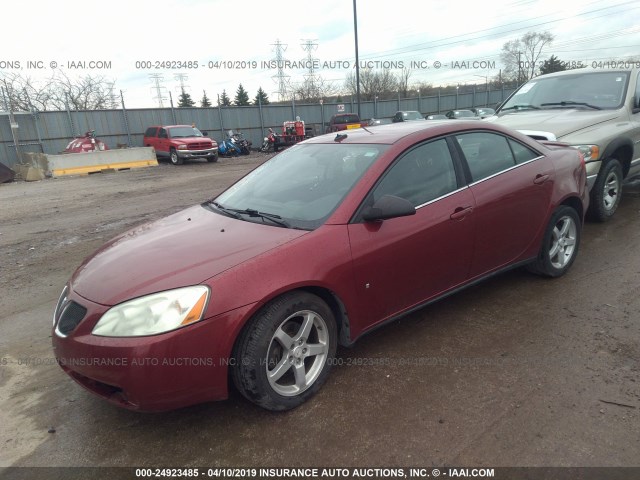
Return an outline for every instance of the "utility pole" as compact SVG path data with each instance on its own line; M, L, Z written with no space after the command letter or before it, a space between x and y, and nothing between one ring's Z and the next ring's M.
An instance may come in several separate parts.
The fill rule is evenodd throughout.
M353 0L354 31L355 43L355 50L356 72L356 89L357 111L359 118L361 114L360 93L360 86L359 63L358 44L357 21L357 17L356 0Z
M520 85L522 80L520 79L522 78L521 75L522 67L521 56L522 52L519 51L518 54L518 86Z

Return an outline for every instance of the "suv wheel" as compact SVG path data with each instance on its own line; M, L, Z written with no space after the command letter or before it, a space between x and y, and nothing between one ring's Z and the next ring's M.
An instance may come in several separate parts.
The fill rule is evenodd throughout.
M604 222L610 219L617 209L621 198L623 174L620 162L614 158L610 158L603 165L591 192L591 201L588 213L590 219L595 221Z
M179 157L175 148L171 148L170 153L170 160L173 165L179 165L183 164L183 159Z
M214 163L218 161L218 153L215 154L215 155L207 157L207 161L210 163Z

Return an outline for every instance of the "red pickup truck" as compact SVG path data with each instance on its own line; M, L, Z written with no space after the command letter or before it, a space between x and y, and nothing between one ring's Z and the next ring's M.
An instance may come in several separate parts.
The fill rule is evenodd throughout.
M153 126L148 128L145 132L143 142L145 146L149 146L154 148L158 158L168 158L174 166L182 164L185 159L202 158L206 158L210 162L216 162L218 159L218 146L216 141L206 137L207 133L200 132L197 128L187 125L171 125L167 126Z
M361 122L358 114L352 113L340 113L332 116L327 126L325 133L329 133L341 131L343 130L359 128L365 124Z

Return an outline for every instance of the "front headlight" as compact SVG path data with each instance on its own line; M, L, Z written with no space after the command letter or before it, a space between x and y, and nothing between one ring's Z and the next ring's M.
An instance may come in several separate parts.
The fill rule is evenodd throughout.
M180 150L187 150L188 148L189 147L185 144L181 144L177 146L177 149Z
M209 296L209 288L205 286L193 286L153 294L128 301L113 307L106 312L94 327L92 334L97 336L120 337L147 336L167 332L200 321L204 314Z
M598 145L572 145L572 147L577 149L583 154L585 162L587 162L599 160L600 156L599 147Z

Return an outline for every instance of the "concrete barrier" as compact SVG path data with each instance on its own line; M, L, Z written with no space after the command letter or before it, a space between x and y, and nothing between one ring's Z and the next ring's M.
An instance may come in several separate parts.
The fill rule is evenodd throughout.
M112 171L146 167L159 165L153 147L140 147L138 148L133 148L98 151L87 153L78 153L54 155L46 155L48 162L48 169L52 176L57 177L68 175L72 175L96 173L106 170Z

